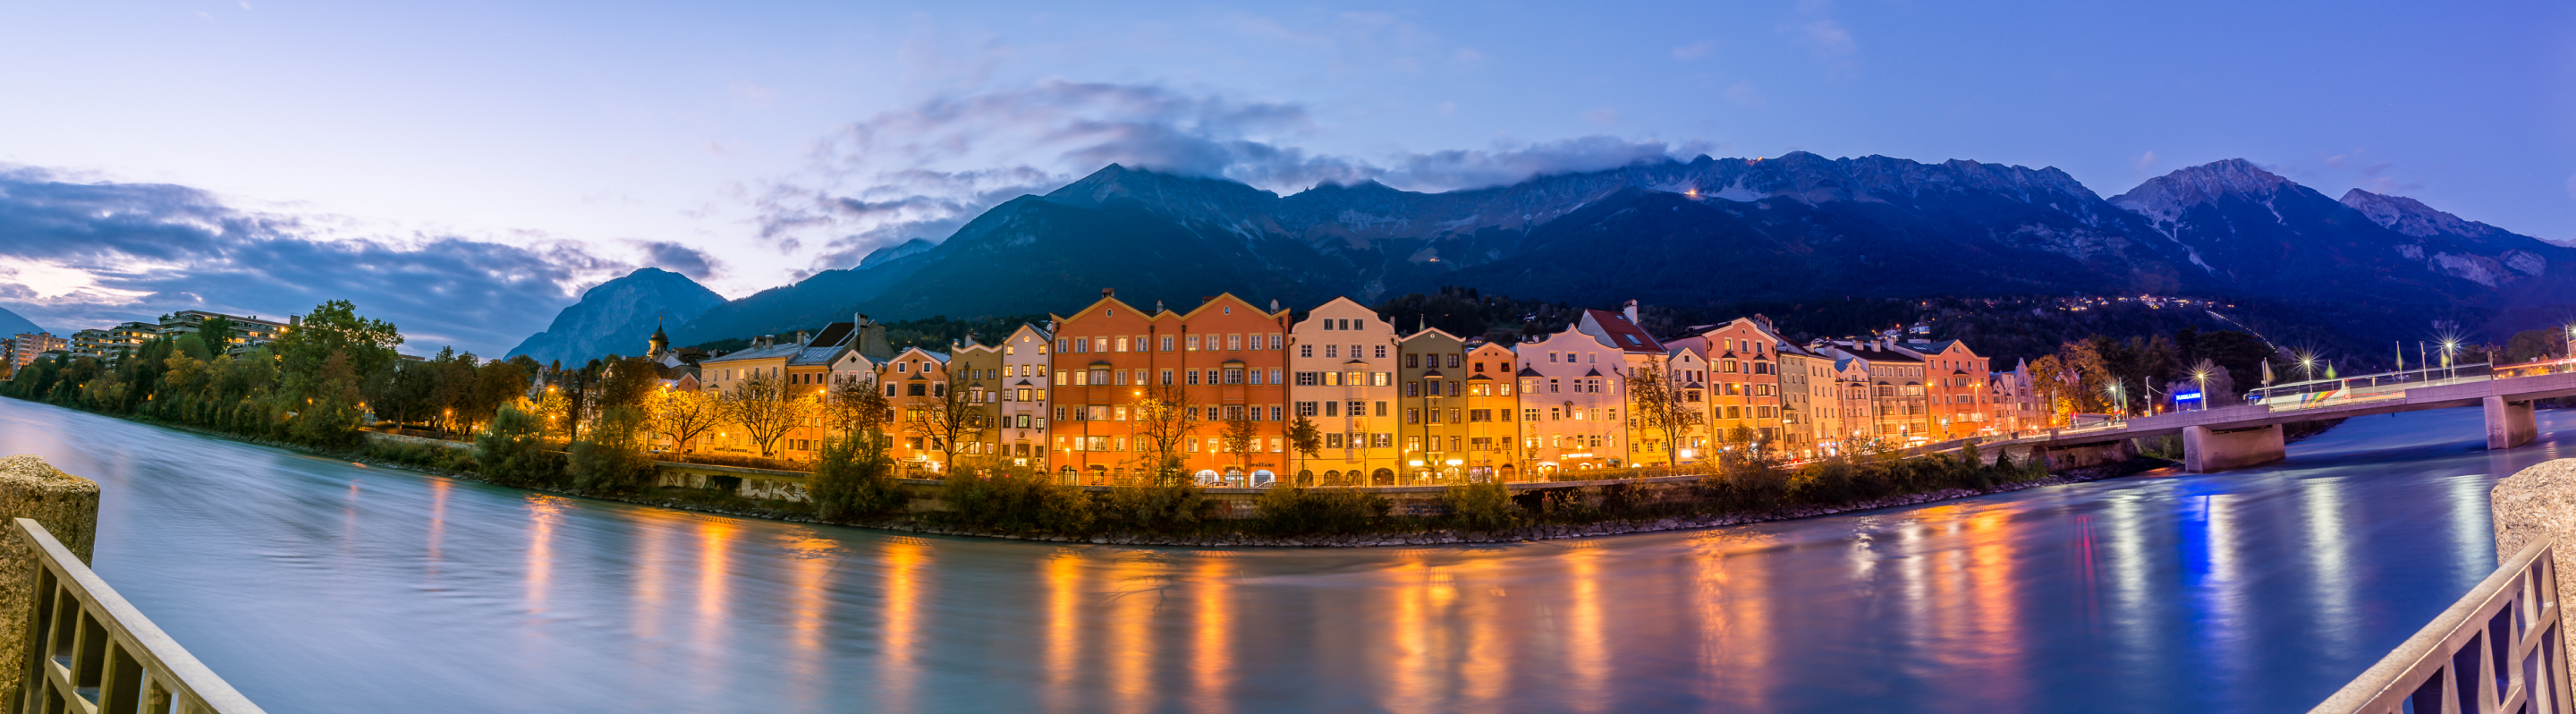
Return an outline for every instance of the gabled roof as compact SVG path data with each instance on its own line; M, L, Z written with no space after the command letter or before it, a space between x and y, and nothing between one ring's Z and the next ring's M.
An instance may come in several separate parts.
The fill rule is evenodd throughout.
M1528 367L1525 361L1523 368L1517 372L1515 376L1524 377L1538 377L1543 375L1532 368Z
M1587 370L1585 377L1601 377L1605 376L1596 368Z
M1608 340L1609 344L1624 351L1661 354L1665 351L1661 343L1639 326L1629 322L1622 313L1587 308L1584 322L1598 327L1601 331L1600 336Z

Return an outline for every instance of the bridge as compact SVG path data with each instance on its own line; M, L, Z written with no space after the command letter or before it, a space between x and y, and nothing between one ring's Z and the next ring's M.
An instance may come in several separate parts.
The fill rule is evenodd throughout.
M2183 438L2186 472L2209 473L2261 465L2285 458L2283 425L2298 422L2482 405L2489 449L2509 449L2531 442L2537 435L2533 400L2576 395L2576 359L2498 367L2483 364L2430 368L2293 383L2254 390L2247 404L2157 414L2090 428L2053 430L2045 435L1995 442L1994 446L2027 448L2056 467L2127 458L2130 439L2172 436Z

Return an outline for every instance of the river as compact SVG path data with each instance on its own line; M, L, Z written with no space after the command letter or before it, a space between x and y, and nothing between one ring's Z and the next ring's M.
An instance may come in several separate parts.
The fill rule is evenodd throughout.
M1715 530L1499 545L1380 549L1188 550L926 537L716 516L546 495L302 455L0 398L0 454L33 453L103 486L96 570L234 686L273 712L650 711L1020 711L1043 712L1562 711L2303 712L2413 632L2495 567L2487 495L2495 479L2569 449L2576 412L2541 411L2542 440L2511 452L2487 454L2475 408L2363 418L2291 447L2291 459L2271 467L2199 477L2169 472L1920 506Z

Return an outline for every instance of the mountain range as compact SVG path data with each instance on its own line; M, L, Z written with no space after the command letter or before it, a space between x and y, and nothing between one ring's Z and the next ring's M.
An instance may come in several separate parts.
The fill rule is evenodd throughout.
M1435 193L1403 191L1374 182L1320 186L1285 197L1233 181L1110 166L1041 196L1022 196L988 210L939 243L917 240L878 250L854 266L712 306L671 331L675 344L788 332L867 313L879 319L1035 313L1084 305L1109 286L1131 301L1165 300L1183 309L1222 291L1295 308L1345 294L1366 301L1454 284L1490 293L1604 306L1630 299L1676 307L1827 298L2136 293L2221 297L2292 306L2358 338L2414 340L2445 329L2478 336L2564 315L2576 301L2576 250L2447 214L2411 199L2354 190L2336 200L2238 158L2181 169L2106 199L2062 171L1956 160L1933 164L1880 156L1834 159L1797 151L1777 158L1666 160L1601 171L1542 176L1506 186ZM545 335L586 328L559 320ZM628 308L683 314L685 305Z
M578 364L610 353L637 355L654 330L665 325L679 325L726 301L719 295L679 273L647 267L588 289L577 303L559 313L545 331L534 334L503 356L526 355L546 363Z

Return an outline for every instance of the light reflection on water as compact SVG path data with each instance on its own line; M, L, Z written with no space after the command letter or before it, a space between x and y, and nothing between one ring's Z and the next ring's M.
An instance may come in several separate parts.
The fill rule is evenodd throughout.
M2489 455L2475 409L2361 419L2295 448L2285 465L2212 476L2162 474L1918 507L1735 528L1578 541L1419 549L1203 551L933 538L676 512L536 494L288 454L0 399L0 453L34 452L105 487L97 565L138 607L271 711L1184 711L1855 711L2277 711L2305 709L2413 631L2494 566L2485 494L2496 476L2559 454L2566 441ZM2576 414L2541 412L2543 431L2576 423Z

